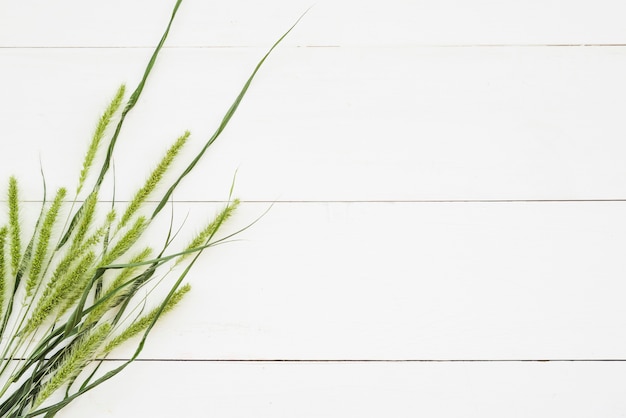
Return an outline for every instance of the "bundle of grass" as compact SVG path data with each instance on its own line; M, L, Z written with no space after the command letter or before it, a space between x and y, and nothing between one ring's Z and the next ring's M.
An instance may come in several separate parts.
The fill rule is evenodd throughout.
M10 418L44 416L50 418L75 399L116 375L138 357L149 333L159 318L178 304L190 288L184 279L202 252L234 235L216 237L220 228L238 206L238 200L230 198L225 205L189 243L183 250L171 251L172 227L163 232L164 244L158 249L141 247L140 237L149 230L179 184L194 168L210 145L218 138L234 114L257 72L267 57L291 30L293 26L275 43L257 65L215 131L201 150L157 200L157 204L149 216L144 215L148 199L153 195L190 135L187 131L174 142L130 202L119 213L114 202L104 214L98 211L100 185L108 174L116 142L126 117L136 104L163 45L182 0L178 0L168 25L147 66L139 85L125 101L125 86L121 86L99 120L84 160L73 199L69 198L67 189L59 188L51 202L47 202L44 183L44 197L40 213L33 226L25 228L27 220L20 210L20 189L16 178L9 178L7 222L0 230L0 416ZM120 366L107 370L103 361L112 351L132 337L137 337L138 342L133 355ZM153 309L144 312L146 295L163 282L169 286ZM98 176L91 176L98 155L97 150L107 142L106 154L102 159ZM169 283L162 278L170 274L176 275ZM33 236L25 237L24 231L33 229Z

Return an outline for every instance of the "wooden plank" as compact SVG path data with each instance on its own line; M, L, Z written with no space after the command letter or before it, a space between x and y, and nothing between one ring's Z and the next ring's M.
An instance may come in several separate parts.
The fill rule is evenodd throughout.
M379 1L324 0L317 2L303 23L287 42L293 45L411 45L544 44L613 44L626 42L626 32L622 21L623 3L618 0L606 0L570 2L562 0L532 0L521 2L510 0L495 2L487 0L431 0L418 2L410 0L387 0L382 8ZM157 42L169 16L174 0L156 2L148 0L112 0L104 4L85 3L79 0L67 0L51 3L32 0L4 2L0 5L0 47L95 46L149 46ZM169 46L216 46L267 45L313 3L303 0L274 0L263 2L236 0L221 3L198 0L185 0L171 35Z
M288 200L609 199L624 198L626 141L623 120L626 92L626 48L410 48L282 49L268 62L228 129L198 168L199 175L182 186L176 200L222 200L237 167L239 196L248 200ZM94 122L120 81L134 85L150 52L146 49L102 49L22 50L0 51L0 139L5 151L0 157L0 179L15 172L37 196L40 155L51 182L73 185ZM115 157L118 179L118 199L127 199L170 142L188 128L194 135L185 158L189 159L211 133L263 50L257 49L165 50L138 108L129 117ZM136 183L126 180L139 177Z
M483 363L370 364L302 363L159 363L135 363L121 375L77 400L64 411L64 417L73 418L96 413L100 417L140 416L145 417L170 417L174 416L227 418L260 417L289 418L293 417L310 418L378 417L391 416L399 418L421 416L446 418L456 416L483 418L516 417L548 417L563 416L578 418L595 416L620 417L626 406L621 388L625 385L626 365L621 363Z
M607 359L624 358L626 305L622 301L626 266L622 254L626 244L625 203L586 202L582 203L435 203L392 203L276 204L259 223L239 237L244 240L217 247L204 254L189 279L194 288L187 300L156 329L142 356L151 359ZM192 230L216 210L211 204L178 204L174 212L181 218L189 215L186 226ZM232 231L257 217L267 208L267 204L245 204L228 228ZM114 358L126 358L133 352L130 344L113 354ZM163 237L148 239L152 245L159 245ZM186 244L188 235L181 234L181 242Z

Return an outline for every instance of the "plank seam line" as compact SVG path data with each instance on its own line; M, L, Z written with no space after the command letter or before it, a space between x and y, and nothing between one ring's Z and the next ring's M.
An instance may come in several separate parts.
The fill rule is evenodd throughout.
M56 50L66 49L73 50L83 50L92 49L96 50L101 49L127 49L132 50L149 49L153 49L153 46L68 46L9 46L5 45L0 47L0 50L4 49L9 50L21 49L28 50L43 50L47 49ZM179 50L190 49L188 50L209 49L253 49L266 48L262 45L225 45L221 46L213 45L208 46L165 46L161 49ZM286 45L282 48L309 48L313 49L324 48L339 48L342 46L336 45Z
M557 363L566 362L626 362L626 359L615 358L601 359L174 359L169 358L165 359L136 359L137 362L179 362L202 363L548 363L553 362ZM117 358L107 358L102 361L126 361L129 359Z
M385 44L365 45L353 44L337 45L333 44L325 45L318 45L314 44L306 45L285 45L284 48L391 48L399 47L402 48L583 48L587 47L602 48L607 48L626 47L626 43L556 43L536 44L530 43L488 44ZM3 45L0 49L152 49L154 46L130 45L123 46L101 45L88 46L54 45L45 46L41 45L31 45L17 46ZM234 49L263 48L263 45L173 45L169 46L164 46L163 49Z
M584 359L566 359L562 358L546 359L219 359L215 358L201 359L180 359L168 358L158 359L138 358L133 362L152 363L261 363L382 363L486 363L603 363L615 363L626 362L626 358ZM101 362L124 362L130 360L127 358L105 358L94 360ZM3 360L24 361L28 359L23 358L5 359Z
M241 203L280 204L321 204L344 203L359 203L372 204L397 203L612 203L621 203L626 202L626 198L616 198L614 199L400 199L396 200L390 199L383 199L361 200L359 199L335 200L257 200L253 199L247 200L240 199ZM175 200L174 203L227 203L227 200ZM42 203L42 200L21 200L22 203ZM116 200L115 203L128 203L130 200ZM112 203L112 200L101 200L102 203ZM155 200L147 200L146 203L159 203ZM6 203L6 199L0 199L0 203Z

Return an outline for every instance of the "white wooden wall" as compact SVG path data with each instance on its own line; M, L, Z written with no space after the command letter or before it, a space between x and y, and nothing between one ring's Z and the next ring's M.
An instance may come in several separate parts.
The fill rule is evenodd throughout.
M191 213L191 226L226 198L234 170L239 169L236 192L244 203L231 228L244 226L276 201L268 214L238 242L208 252L190 279L195 291L153 332L140 361L66 410L64 417L282 417L286 418L407 417L625 417L626 413L626 29L624 1L489 0L320 0L266 64L230 126L175 196L177 213ZM0 0L0 179L16 173L33 200L38 200L40 157L51 185L73 183L96 117L122 81L133 88L168 19L173 1ZM118 199L128 198L163 149L186 128L193 132L190 156L202 145L267 47L311 4L308 0L228 1L185 0L143 97L126 124L115 161Z

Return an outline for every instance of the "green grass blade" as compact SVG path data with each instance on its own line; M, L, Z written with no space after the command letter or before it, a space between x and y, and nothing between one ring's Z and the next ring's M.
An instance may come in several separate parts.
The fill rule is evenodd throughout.
M96 188L100 186L109 168L113 153L114 148L118 137L125 119L127 115L137 102L144 88L149 75L166 40L175 17L182 0L177 0L166 28L148 63L140 82L130 97L125 107L122 112L121 116L107 150L107 153L98 178L96 182Z
M94 191L98 190L111 164L113 153L117 140L126 117L133 108L139 99L158 56L166 40L173 22L182 0L177 0L173 10L168 24L145 69L141 80L134 91L131 95L122 112L111 139L108 146L106 155L98 177L94 186ZM83 206L81 206L76 213L63 237L60 242L58 248L62 247L67 241L76 223L77 218L82 211Z
M235 113L252 82L262 65L274 50L295 27L305 15L303 13L297 20L271 47L257 64L253 71L245 83L240 92L223 117L217 129L205 144L201 150L179 177L167 191L154 211L151 218L154 218L160 212L182 179L188 175L202 157L206 151L215 141L220 135L226 127Z

